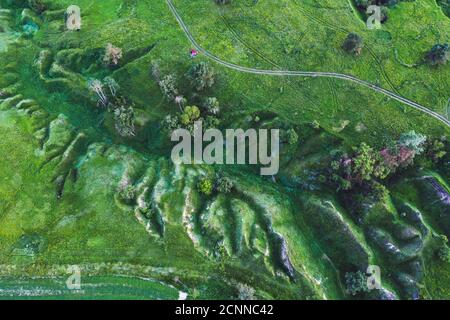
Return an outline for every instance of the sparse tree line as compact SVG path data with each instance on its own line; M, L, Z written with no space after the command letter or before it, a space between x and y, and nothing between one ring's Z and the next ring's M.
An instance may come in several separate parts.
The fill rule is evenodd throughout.
M111 77L107 76L102 81L97 79L88 79L88 87L97 97L97 105L100 107L105 109L112 114L115 128L118 134L123 137L131 137L135 136L135 122L134 103L121 94L119 84ZM108 44L105 49L102 60L106 68L113 68L120 64L119 63L123 56L121 48Z

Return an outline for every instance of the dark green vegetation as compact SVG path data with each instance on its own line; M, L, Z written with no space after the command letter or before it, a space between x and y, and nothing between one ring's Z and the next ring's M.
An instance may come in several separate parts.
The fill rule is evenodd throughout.
M216 65L201 56L190 58L190 46L164 1L75 1L82 9L83 26L79 32L65 31L64 11L73 1L0 1L0 22L0 210L0 255L1 273L0 288L17 288L19 275L25 287L59 291L69 265L80 265L87 281L86 297L118 297L177 298L176 289L188 293L188 298L278 298L295 299L390 298L450 298L450 269L447 239L450 235L448 128L435 119L374 92L338 79L312 78L284 78L247 74ZM440 113L447 115L450 65L444 61L450 23L434 0L403 2L389 9L389 18L380 30L370 31L349 1L236 1L223 5L204 0L178 1L174 3L199 43L222 59L243 66L270 69L340 72L350 74L402 95ZM169 128L190 127L198 119L220 128L282 128L281 173L272 179L258 177L256 168L241 167L174 166L170 160ZM368 264L381 266L383 290L366 291L363 279ZM364 39L351 46L349 55L342 47L351 32ZM146 281L116 279L117 274L153 279ZM114 289L89 291L98 282ZM132 288L115 289L123 283ZM71 298L65 291L59 296Z
M444 13L449 17L450 17L450 0L437 0L437 3L441 6Z

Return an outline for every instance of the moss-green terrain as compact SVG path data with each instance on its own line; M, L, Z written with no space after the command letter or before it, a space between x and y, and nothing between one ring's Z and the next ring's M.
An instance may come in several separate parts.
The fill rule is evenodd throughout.
M145 0L0 0L0 298L128 299L450 299L450 261L446 239L450 236L450 150L437 161L427 159L428 150L412 164L382 180L386 193L378 198L361 186L348 191L337 190L330 178L330 163L337 150L348 150L364 141L378 151L411 129L431 138L449 137L450 127L427 114L363 86L336 78L278 76L246 73L216 63L203 54L190 58L191 44L165 1ZM288 0L268 1L236 0L225 6L211 0L171 0L198 45L220 59L239 66L258 69L332 72L351 75L407 98L445 117L449 117L450 63L430 67L424 56L436 43L450 43L450 21L441 2L432 0L408 1L389 8L389 19L379 30L369 30L351 0ZM295 131L298 141L292 144L282 142L279 175L263 178L253 166L174 165L169 157L172 146L162 119L178 113L181 107L163 95L155 73L175 75L179 94L187 97L189 105L201 103L205 97L216 97L220 102L220 128L277 128ZM132 107L135 121L133 135L120 134L115 116L89 87L94 79L101 79L113 78L120 93ZM369 265L380 266L382 288L350 292L348 275L366 271ZM196 93L185 76L193 64L207 62L215 72L215 85ZM205 192L198 185L204 179L220 175L231 181L232 190ZM342 44L349 32L359 33L365 41L361 54L354 56L343 51ZM65 9L74 3L81 8L82 25L79 31L66 30ZM73 264L81 269L81 290L70 290L64 285ZM118 64L106 65L103 60L108 43L123 50Z

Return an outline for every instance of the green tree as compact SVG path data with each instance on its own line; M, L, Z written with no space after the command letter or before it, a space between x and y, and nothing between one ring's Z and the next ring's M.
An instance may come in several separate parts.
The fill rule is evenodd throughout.
M434 163L437 163L443 159L447 153L447 140L446 136L442 136L441 138L429 139L426 148L426 152L427 158L431 159Z
M204 110L210 114L215 115L219 114L220 110L220 104L217 98L213 97L208 97L205 101L203 105Z
M373 196L376 201L383 201L389 194L389 190L382 184L378 182L374 181L371 186L371 192Z
M205 177L200 180L198 184L198 190L203 194L207 196L211 195L213 191L213 185L214 187L213 181L209 178Z
M115 127L120 136L126 137L130 137L135 135L135 120L134 109L130 106L120 106L114 110Z
M382 180L388 177L388 176L391 172L391 170L380 153L376 152L374 154L376 165L375 163L374 170L374 176Z
M363 46L363 39L358 34L354 33L350 33L344 41L343 46L343 48L346 52L351 54L358 55L361 53Z
M424 150L425 142L426 144L427 137L421 134L417 134L414 130L404 133L400 136L398 143L401 146L405 147L410 150L414 151L416 155L420 155Z
M198 107L196 106L186 106L183 112L180 117L180 120L183 125L188 126L192 124L194 124L192 123L200 118L200 111Z
M354 296L360 293L368 292L369 290L367 284L367 277L365 273L361 271L356 271L358 272L347 272L345 275L345 280L346 288L348 293Z
M165 76L158 82L158 83L161 90L163 94L169 101L173 101L178 94L178 91L176 82L176 78L174 75L170 74Z
M224 176L220 174L216 176L216 190L221 193L230 193L232 190L234 186L233 182L227 177Z
M187 76L195 90L202 91L206 89L211 87L215 82L215 74L214 69L209 66L206 62L201 62L193 65L189 70Z
M374 150L368 145L365 143L361 143L360 147L354 148L356 155L353 159L353 174L358 180L363 181L363 180L370 181L374 172L375 162L376 164L376 159L374 154Z
M337 191L341 191L339 190L345 191L349 190L352 188L352 184L349 180L345 179L340 176L336 174L333 174L331 179L337 184Z
M165 129L169 131L173 131L180 128L180 122L178 117L174 115L167 115L162 122L162 127Z
M118 191L118 195L119 199L120 199L126 203L131 203L136 197L136 188L132 185L128 185L121 187Z
M450 0L438 0L438 3L442 8L445 14L449 17L450 17Z
M219 127L221 123L220 119L216 118L218 117L210 116L206 116L206 117L203 121L203 127L205 130L208 129L215 129Z

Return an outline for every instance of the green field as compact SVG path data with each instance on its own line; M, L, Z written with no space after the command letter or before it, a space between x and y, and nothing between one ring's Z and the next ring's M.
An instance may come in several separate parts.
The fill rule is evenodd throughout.
M165 1L145 0L66 0L18 1L0 0L0 233L0 298L125 299L178 299L180 291L187 293L187 299L236 299L241 298L286 299L378 299L393 296L400 299L450 299L450 261L436 257L444 235L450 237L450 207L436 191L436 186L449 195L450 151L434 164L423 156L416 163L382 181L389 194L379 200L362 191L340 192L328 181L331 153L366 142L377 150L411 130L431 137L449 136L450 127L427 114L356 83L336 78L267 75L244 72L215 62L202 52L194 59L188 55L193 46ZM289 0L269 1L235 0L229 5L220 6L211 0L171 0L196 43L223 62L251 69L339 73L354 76L416 103L447 118L449 112L450 63L434 68L423 61L426 53L435 43L450 43L450 21L435 0L405 1L389 9L389 20L378 30L368 30L351 0ZM156 63L162 75L175 74L178 92L190 99L189 104L199 104L205 97L216 97L220 102L220 128L278 128L295 130L299 142L282 148L280 173L272 179L259 176L256 168L245 166L174 165L170 159L171 142L160 122L168 115L178 115L179 107L165 97L151 73ZM122 137L115 129L114 115L99 105L96 94L88 89L89 80L111 77L120 85L120 94L133 103L136 131L133 137ZM380 265L383 289L353 295L346 290L346 274L366 269L368 265ZM201 92L195 92L184 74L196 63L206 62L216 71L215 85ZM198 182L221 172L234 183L231 192L200 193ZM83 292L69 293L64 286L68 265L81 265ZM65 30L64 10L73 3L81 7L82 25L80 32ZM341 46L349 32L358 33L365 40L361 55L351 56ZM124 50L119 66L105 66L101 60L108 42ZM123 183L132 186L133 196L126 202L119 190ZM145 203L150 207L148 215L143 213Z
M83 278L83 285L80 290L68 290L65 284L65 279L56 278L28 279L20 279L16 278L10 279L2 279L0 282L2 288L0 295L3 299L18 297L22 299L101 299L129 299L133 300L148 299L178 299L178 293L175 289L155 281L137 278L108 276L104 277L91 277Z

